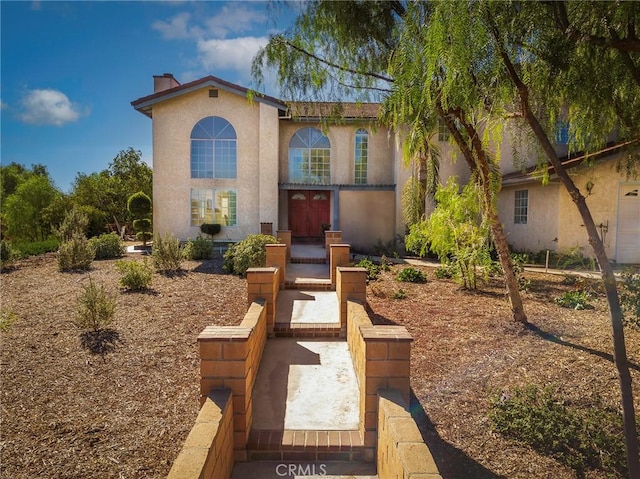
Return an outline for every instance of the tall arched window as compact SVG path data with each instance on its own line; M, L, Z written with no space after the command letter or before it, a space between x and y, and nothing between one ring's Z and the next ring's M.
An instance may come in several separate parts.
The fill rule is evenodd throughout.
M191 133L191 178L237 178L237 160L236 156L237 144L237 137L233 126L226 120L219 117L211 116L200 120L194 127Z
M368 132L364 129L357 129L355 136L355 163L354 180L355 184L366 184L367 182L368 147Z
M289 181L293 183L318 184L330 184L330 141L319 129L307 127L299 130L292 137L289 144Z

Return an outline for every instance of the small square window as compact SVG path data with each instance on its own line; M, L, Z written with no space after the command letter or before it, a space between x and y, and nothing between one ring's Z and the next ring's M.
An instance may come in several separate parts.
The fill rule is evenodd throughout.
M439 118L437 123L438 127L438 141L446 142L449 141L450 137L450 132L447 126L447 125L443 119Z
M527 224L528 220L528 190L515 190L514 216L514 224Z

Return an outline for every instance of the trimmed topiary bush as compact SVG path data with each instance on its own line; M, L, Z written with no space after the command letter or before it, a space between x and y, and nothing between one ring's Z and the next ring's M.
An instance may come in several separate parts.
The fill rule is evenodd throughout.
M221 225L219 224L213 224L203 223L205 224L201 224L200 229L202 233L207 235L212 236L219 234L221 230Z
M152 231L152 223L148 216L151 212L152 204L151 199L144 192L140 191L132 195L128 198L127 207L128 210L134 218L133 226L136 231L136 237L143 242L143 246L146 247L147 240L152 238L151 229Z
M266 263L266 244L274 244L278 242L276 238L270 235L255 234L253 235L248 235L246 239L235 244L229 247L224 256L223 270L229 273L241 275L245 275L247 270L252 267L264 267Z
M125 252L124 244L118 235L114 233L106 233L97 237L91 238L89 242L95 250L95 259L97 260L118 258L123 256Z

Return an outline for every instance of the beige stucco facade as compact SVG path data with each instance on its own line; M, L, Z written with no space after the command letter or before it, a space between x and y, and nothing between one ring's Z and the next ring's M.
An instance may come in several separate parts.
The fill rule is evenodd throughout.
M516 249L535 253L544 250L565 254L573 250L579 251L586 257L594 257L584 225L576 206L557 178L544 187L540 182L530 181L514 185L504 186L499 197L499 211L509 243ZM637 227L640 223L640 200L628 194L625 199L624 193L640 189L640 182L627 178L625 174L617 170L618 158L614 157L599 161L593 165L577 167L568 171L576 185L586 197L586 202L605 246L607 255L610 260L625 263L640 262L640 231ZM515 190L528 190L528 224L514 224ZM631 202L630 217L620 219L619 204L622 199Z
M295 194L324 199L322 224L342 231L344 240L362 251L373 251L375 246L403 239L406 227L402 213L402 190L413 172L402 156L401 134L376 125L377 105L351 105L350 115L338 124L321 124L321 115L291 116L291 105L271 97L249 94L248 90L215 77L207 77L181 86L169 73L155 78L155 93L132 102L135 108L153 119L153 216L155 233L170 233L182 240L198 236L200 229L192 224L192 189L233 190L237 197L236 225L223 227L218 239L237 241L261 230L261 223L270 223L274 230L291 229L291 202ZM513 173L532 167L541 160L540 154L517 145L518 134L513 123L506 124L500 136L483 138L499 160L502 173L507 175L499 195L498 208L509 242L515 250L535 252L549 250L562 253L578 247L587 256L591 255L586 233L575 206L562 186L552 178L548 186L543 186L529 175ZM588 168L581 167L570 170L578 187L585 193L587 183L593 186L587 200L595 222L599 226L609 257L615 261L640 262L640 203L636 199L639 185L616 171L616 158L606 157ZM230 123L236 134L236 176L231 178L193 178L191 170L191 133L197 122L208 117L220 117ZM290 141L301 128L314 128L323 132L330 143L329 178L320 185L295 183L289 175ZM442 183L454 175L462 185L469 180L469 168L460 153L447 141L437 141L440 152L439 176ZM366 129L368 136L366 184L355 184L356 134L357 129ZM527 189L527 221L516 223L514 219L515 194ZM322 104L307 104L304 111L322 111ZM566 153L566 147L558 145L558 154ZM312 236L321 234L319 227L314 226ZM427 199L427 214L434 208Z

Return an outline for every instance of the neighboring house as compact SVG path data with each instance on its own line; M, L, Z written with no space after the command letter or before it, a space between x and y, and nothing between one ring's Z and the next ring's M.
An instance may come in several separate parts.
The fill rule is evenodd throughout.
M378 104L343 104L339 113L343 120L329 126L321 121L335 113L336 104L318 103L288 103L273 97L250 93L248 89L211 76L180 85L170 73L154 77L154 94L132 101L135 109L153 119L153 210L154 232L162 234L168 232L182 239L197 237L201 223L221 223L221 239L240 240L252 233L260 232L262 223L272 224L273 231L291 229L294 241L320 240L324 224L343 232L343 240L358 249L372 251L377 244L389 244L406 233L401 204L402 188L411 174L402 157L395 133L376 124ZM521 250L561 249L587 245L587 238L574 208L558 184L544 187L527 175L506 176L500 199L500 209L511 246ZM598 202L594 219L608 224L607 243L610 257L619 261L640 262L640 236L634 236L640 226L640 204L637 196L629 196L626 188L633 185L606 166L595 183L589 204ZM442 153L440 173L442 181L455 174L464 182L470 176L464 161L446 161L454 156L445 131L438 135ZM503 169L512 162L503 155Z

